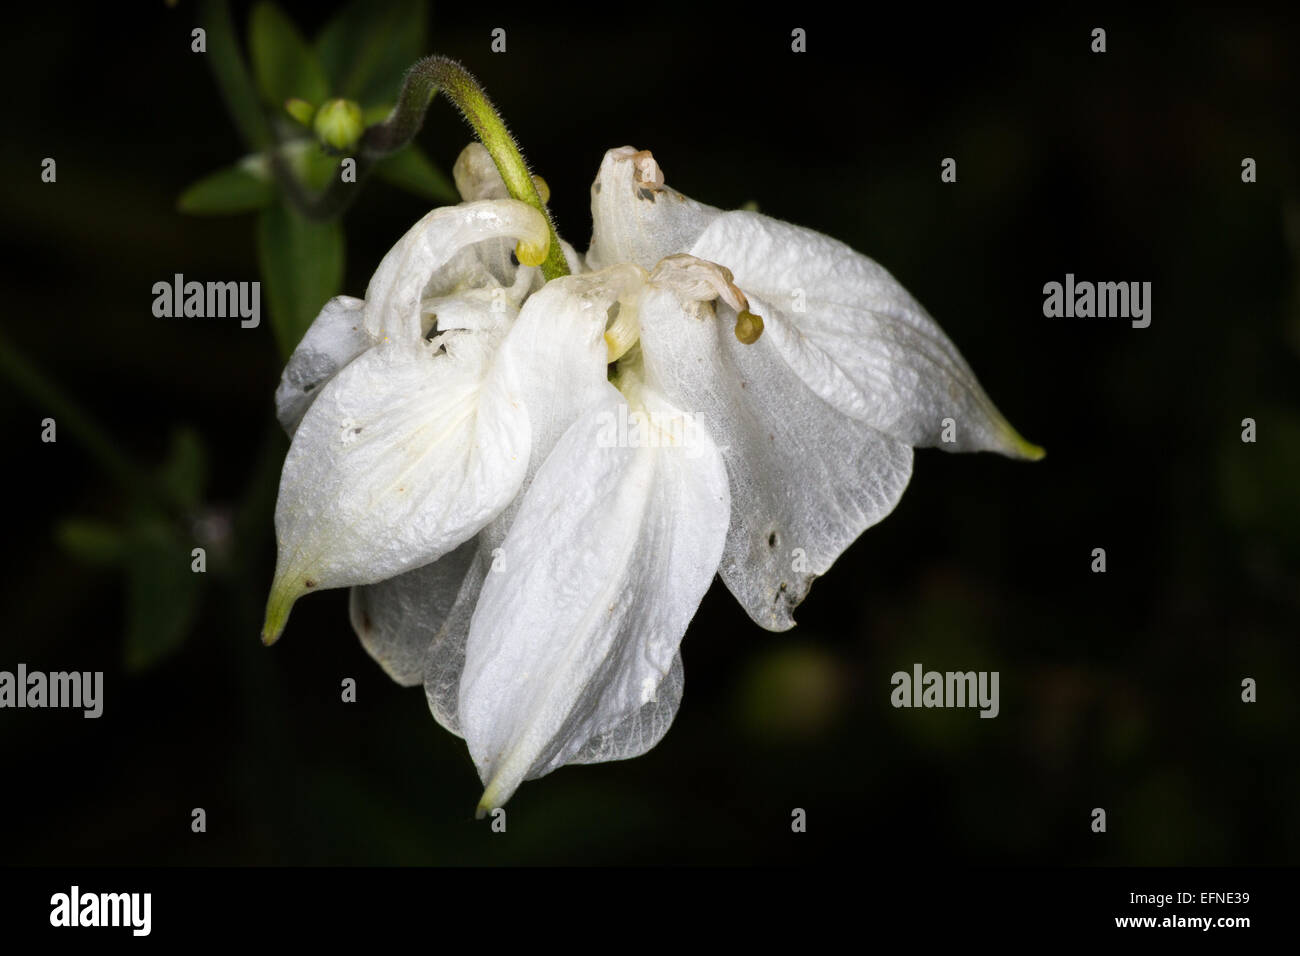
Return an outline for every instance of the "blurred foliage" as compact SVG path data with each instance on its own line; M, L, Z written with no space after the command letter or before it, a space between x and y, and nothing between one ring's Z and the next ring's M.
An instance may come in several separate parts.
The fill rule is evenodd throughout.
M351 3L328 22L312 45L278 6L265 0L254 5L248 19L248 47L254 85L235 41L233 22L226 3L209 0L202 5L202 21L209 24L209 60L224 98L247 145L257 150L275 150L286 158L286 167L312 195L341 174L340 158L311 138L312 114L333 97L356 102L369 122L381 121L391 109L406 68L426 52L427 5L421 0ZM326 301L340 292L346 243L339 220L315 221L295 206L298 190L282 189L264 152L257 152L229 168L208 175L182 192L177 208L193 215L226 215L260 210L257 229L260 269L269 300L269 316L282 357L287 357ZM384 180L437 204L457 201L450 180L412 143L378 163L377 172Z
M325 303L339 292L344 272L344 239L342 226L338 221L319 223L309 221L282 201L264 211L259 218L257 235L259 260L277 339L282 353L289 354Z

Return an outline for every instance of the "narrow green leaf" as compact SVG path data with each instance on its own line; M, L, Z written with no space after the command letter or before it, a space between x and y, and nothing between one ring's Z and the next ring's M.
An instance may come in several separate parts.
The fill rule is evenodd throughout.
M61 547L74 557L91 564L112 565L119 563L124 555L127 546L122 533L117 527L102 522L85 519L70 518L60 521L56 531L56 537Z
M125 649L126 667L136 672L149 667L179 648L187 636L194 619L200 593L200 585L207 575L192 570L192 547L158 525L140 525L133 536L127 559L127 631Z
M190 508L196 508L201 502L207 476L207 457L206 450L197 432L187 427L182 427L173 432L170 453L161 471L160 478L163 485L169 489L175 499Z
M249 21L249 49L255 75L264 98L273 108L282 109L288 100L297 98L318 106L329 94L329 83L315 52L284 13L273 3L263 1L254 6Z
M435 167L425 154L415 144L410 144L375 165L375 173L384 180L422 197L438 203L456 203L459 198L454 186L448 177Z
M223 0L203 0L199 8L199 23L207 32L207 59L216 79L221 94L240 134L249 147L260 151L270 140L270 129L265 115L259 103L256 91L240 52L228 3Z
M426 53L428 6L425 0L354 0L325 26L314 44L331 83L331 94L358 101L363 107L383 102L394 102L406 69Z
M263 281L268 296L271 322L282 355L287 358L326 301L340 291L344 273L344 238L341 224L338 220L322 223L308 221L281 202L277 202L261 212L258 225L258 252Z
M275 199L275 188L266 180L255 175L242 166L232 166L205 177L187 188L178 199L177 207L181 212L193 215L230 215L252 211L267 205Z

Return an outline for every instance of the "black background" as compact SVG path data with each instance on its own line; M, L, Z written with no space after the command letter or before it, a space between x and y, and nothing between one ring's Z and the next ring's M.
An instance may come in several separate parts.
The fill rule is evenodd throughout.
M516 794L503 836L472 820L480 785L462 744L431 720L421 693L393 686L352 637L342 591L304 600L279 646L262 649L256 628L274 557L268 488L285 445L270 426L279 363L269 327L152 317L152 284L172 277L258 279L251 216L200 220L174 211L183 187L241 155L206 63L189 49L194 7L152 4L18 10L4 33L3 334L144 466L160 463L177 423L197 429L211 460L208 503L263 515L221 567L182 647L149 670L125 668L122 575L77 561L54 538L65 516L120 517L127 504L70 432L40 443L45 404L0 385L8 503L0 581L0 668L106 670L105 716L52 711L0 711L4 863L799 863L858 857L901 864L998 863L1208 864L1293 863L1300 857L1300 762L1296 758L1300 541L1300 322L1296 24L1292 15L1204 10L1162 15L1046 13L1007 22L931 11L856 18L803 5L786 13L620 4L590 16L557 4L511 13L434 8L430 46L475 70L550 189L559 232L582 249L591 233L587 190L607 147L652 148L672 186L721 208L746 203L842 239L886 265L943 325L1008 419L1049 454L1037 464L922 450L903 502L819 580L787 635L760 631L716 582L684 640L688 692L672 731L652 753L630 762L563 769ZM1001 715L891 709L889 676L914 664L1001 672ZM376 181L347 215L347 293L359 296L382 255L428 205ZM1042 286L1070 272L1082 279L1153 282L1153 324L1043 318ZM435 102L418 142L447 171L470 135L451 108ZM330 4L286 6L309 36L327 19ZM42 157L58 158L58 184L39 182ZM1108 29L1108 53L1088 52L1092 27ZM494 26L507 28L508 53L488 52ZM358 703L339 702L342 678L358 679ZM808 810L808 834L789 832L793 807ZM939 163L957 157L958 183L940 183ZM208 833L190 833L191 808L207 809ZM1107 808L1108 833L1090 832L1091 808ZM1258 680L1259 703L1241 703L1240 681ZM1092 548L1107 549L1108 573L1090 573ZM808 30L808 53L790 53L794 26ZM1258 160L1259 183L1241 183L1244 156ZM1240 442L1242 418L1257 419L1259 442Z

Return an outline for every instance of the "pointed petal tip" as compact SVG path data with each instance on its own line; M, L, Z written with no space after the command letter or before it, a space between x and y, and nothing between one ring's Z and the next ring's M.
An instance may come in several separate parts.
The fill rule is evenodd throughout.
M503 805L509 794L502 795L499 777L495 777L486 785L475 812L475 820L483 820L487 815Z
M1014 455L1019 458L1030 461L1040 461L1047 455L1045 448L1027 441L1021 436L1013 431L1013 437Z
M284 630L295 601L305 592L305 588L277 579L274 583L267 603L266 614L261 634L262 643L269 647L278 641Z
M999 422L1003 446L997 450L1010 457L1031 461L1038 461L1046 457L1046 450L1042 447L1026 440L1004 418Z

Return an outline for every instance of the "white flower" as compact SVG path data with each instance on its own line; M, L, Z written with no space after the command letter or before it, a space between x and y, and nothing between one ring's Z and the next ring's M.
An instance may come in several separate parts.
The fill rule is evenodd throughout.
M264 637L274 640L293 600L312 588L352 586L351 619L367 650L399 684L423 684L434 718L465 739L486 788L479 810L502 805L521 783L565 764L635 757L656 744L671 723L683 691L680 639L716 572L757 624L776 631L793 626L792 610L849 544L893 509L910 478L914 445L1038 457L998 413L951 342L918 304L879 265L826 236L754 213L721 212L672 191L652 155L625 147L607 152L592 190L594 234L584 265L566 248L573 274L543 284L536 268L512 264L508 250L545 248L546 222L534 209L509 199L482 147L470 147L456 166L464 203L426 215L382 261L363 301L339 298L327 305L289 362L276 400L281 420L294 433L276 508L280 557Z

